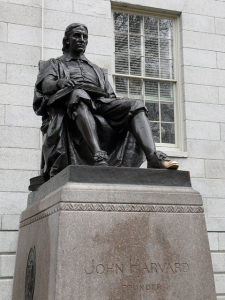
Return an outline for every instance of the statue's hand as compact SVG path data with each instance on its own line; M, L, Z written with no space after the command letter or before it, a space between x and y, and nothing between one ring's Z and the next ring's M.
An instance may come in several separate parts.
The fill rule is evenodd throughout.
M74 86L77 84L75 80L73 79L59 79L56 84L58 88L62 89L63 88L67 87Z

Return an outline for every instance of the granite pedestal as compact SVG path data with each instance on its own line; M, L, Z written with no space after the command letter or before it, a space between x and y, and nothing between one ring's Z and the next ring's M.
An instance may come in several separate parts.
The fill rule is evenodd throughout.
M13 291L13 300L148 300L216 300L212 266L201 196L191 188L189 173L183 171L153 170L74 166L66 169L51 180L29 195L28 208L22 213L20 227Z

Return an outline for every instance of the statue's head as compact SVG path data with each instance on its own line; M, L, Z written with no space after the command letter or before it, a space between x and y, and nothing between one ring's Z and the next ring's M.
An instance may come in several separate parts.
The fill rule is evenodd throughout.
M86 25L78 23L72 23L66 28L65 33L63 40L63 46L62 50L64 54L65 53L69 52L70 47L73 51L81 53L82 51L84 54L88 41L88 30L86 26Z

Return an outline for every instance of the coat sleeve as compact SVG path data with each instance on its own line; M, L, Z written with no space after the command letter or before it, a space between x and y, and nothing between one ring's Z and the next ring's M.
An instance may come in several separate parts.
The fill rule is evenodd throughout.
M59 68L58 63L56 59L51 59L47 61L40 61L39 64L39 72L35 86L34 94L33 107L34 110L37 115L41 115L43 116L47 114L47 104L49 97L42 89L42 83L44 79L49 77L55 78L56 81L59 78L59 74L58 70Z
M51 75L48 75L43 79L41 87L42 88L42 92L45 94L49 94L50 95L55 93L60 89L57 86L57 78L55 76Z

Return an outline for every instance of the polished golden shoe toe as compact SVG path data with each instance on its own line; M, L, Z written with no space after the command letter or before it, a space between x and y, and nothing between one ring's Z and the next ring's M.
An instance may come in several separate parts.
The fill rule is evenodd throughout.
M164 160L162 162L162 167L168 169L178 169L179 167L179 163L175 161L172 161L168 159Z

